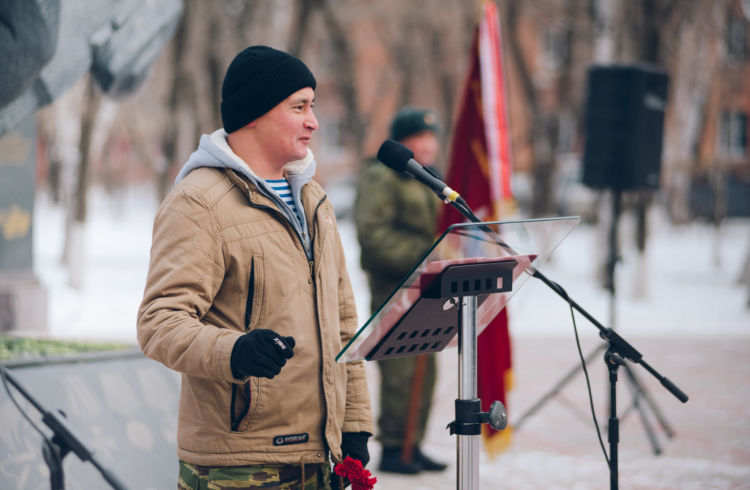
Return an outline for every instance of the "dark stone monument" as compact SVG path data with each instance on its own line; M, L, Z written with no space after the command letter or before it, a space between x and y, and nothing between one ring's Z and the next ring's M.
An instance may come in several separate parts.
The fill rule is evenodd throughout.
M0 12L0 147L0 332L12 330L46 330L46 293L32 271L32 230L35 172L36 124L34 116L37 109L51 103L89 72L105 94L116 97L133 93L146 77L151 65L173 34L182 11L182 0L162 0L145 2L141 0L3 0Z
M28 117L23 123L0 139L0 332L12 330L33 330L46 328L47 319L45 290L33 273L32 232L34 201L36 142L36 131L34 117Z

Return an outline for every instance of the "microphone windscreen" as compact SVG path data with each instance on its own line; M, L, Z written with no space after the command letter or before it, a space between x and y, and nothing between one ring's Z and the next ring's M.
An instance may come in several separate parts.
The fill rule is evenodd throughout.
M399 172L404 172L406 168L408 161L414 157L414 153L405 146L391 139L387 139L380 147L377 154L377 159L387 166Z

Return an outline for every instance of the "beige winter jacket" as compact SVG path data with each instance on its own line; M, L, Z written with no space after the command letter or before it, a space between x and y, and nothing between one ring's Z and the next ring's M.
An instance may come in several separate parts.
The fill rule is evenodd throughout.
M166 198L155 219L149 272L138 323L138 340L146 355L183 374L178 427L178 457L186 462L202 465L240 465L264 463L307 463L324 461L328 449L334 461L340 460L341 432L374 432L363 364L336 364L334 358L357 329L355 305L333 209L322 188L312 180L303 186L301 196L315 258L309 263L298 236L274 203L244 177L229 169L199 168L189 173ZM295 339L294 355L275 378L234 379L230 367L230 357L234 343L247 329L267 328ZM232 409L237 423L232 429Z

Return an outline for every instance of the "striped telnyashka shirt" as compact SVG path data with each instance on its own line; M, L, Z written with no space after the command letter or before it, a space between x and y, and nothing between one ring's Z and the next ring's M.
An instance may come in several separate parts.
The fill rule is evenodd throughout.
M295 204L292 194L290 186L287 180L282 178L283 179L265 179L265 181L268 185L289 207L294 213L298 220L301 220L300 214Z

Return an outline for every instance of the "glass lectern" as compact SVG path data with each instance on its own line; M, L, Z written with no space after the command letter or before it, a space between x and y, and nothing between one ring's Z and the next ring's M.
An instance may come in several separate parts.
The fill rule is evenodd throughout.
M447 229L378 310L363 325L337 356L337 362L384 359L440 351L448 346L458 345L459 371L459 397L456 401L456 419L449 425L451 434L457 434L457 488L478 489L479 436L482 423L489 423L499 431L507 424L504 407L496 401L488 413L482 413L477 397L476 360L477 336L504 307L525 282L578 223L580 217L456 224Z
M438 351L457 344L456 299L477 292L477 335L481 332L499 312L530 276L529 272L544 263L552 252L578 223L579 217L514 221L455 224L448 228L393 292L386 301L365 323L337 356L338 363L364 359L369 360L414 355ZM501 275L492 283L491 277L467 279L455 283L455 293L446 300L434 294L440 274L447 270L454 270L463 264L489 264L491 269L504 269L503 263L510 265L511 277ZM419 330L404 349L398 347L391 351L384 347L394 334L401 335L406 330ZM421 324L422 328L405 328L404 322Z

